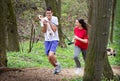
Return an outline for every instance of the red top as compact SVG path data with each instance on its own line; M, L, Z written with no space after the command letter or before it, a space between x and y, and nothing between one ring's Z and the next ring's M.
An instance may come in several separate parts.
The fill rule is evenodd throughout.
M80 38L84 39L88 39L87 31L84 29L80 29L76 26L74 29L74 35L78 36ZM75 41L75 46L77 46L84 50L87 50L88 46L88 43L84 43L78 40Z

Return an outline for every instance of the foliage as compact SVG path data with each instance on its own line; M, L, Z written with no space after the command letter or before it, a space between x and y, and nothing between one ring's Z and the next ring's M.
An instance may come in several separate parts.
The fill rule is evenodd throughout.
M28 42L25 42L24 44L24 39L28 39L30 38L31 26L32 26L31 22L34 18L35 17L39 14L43 15L44 11L45 5L43 0L29 0L31 1L25 0L15 0L18 2L14 2L14 5L16 10L17 16L18 30L20 38L20 41L22 41L21 46L23 46L24 51L12 54L13 53L8 53L8 66L13 67L14 67L13 65L16 65L16 66L17 67L32 67L43 66L49 65L48 67L52 67L49 64L45 64L49 62L46 60L45 60L41 62L40 63L35 60L35 58L40 60L40 56L42 56L41 59L47 59L44 53L44 48L42 44L41 43L37 44L34 44L34 47L32 52L31 53L27 53L28 49ZM86 20L87 18L85 14L87 10L86 0L74 0L76 1L69 0L65 0L63 1L62 2L62 18L61 16L62 23L61 21L64 34L71 40L72 40L73 34L74 23L76 18L80 17L84 17ZM74 66L73 59L73 47L69 46L68 47L68 48L63 49L59 47L57 51L58 59L60 59L61 63L63 63L63 67L72 67ZM37 24L36 23L36 28L37 32L36 36L40 35L40 40L43 41L43 36L40 31L39 25ZM12 57L12 55L16 55L18 59L18 60ZM38 10L34 10L33 6L38 8L36 9ZM39 49L39 45L41 45L42 46L40 50ZM67 64L68 61L72 61L71 62ZM80 6L82 8L79 10ZM70 31L71 32L66 32L66 31ZM66 42L68 42L67 39ZM64 58L68 57L67 58L67 59ZM32 59L30 58L33 57ZM34 63L33 61L34 58ZM66 60L61 60L64 59ZM14 61L17 60L16 62ZM11 64L12 63L13 63L15 64ZM20 63L20 66L19 64L18 63ZM39 5L38 3L39 1ZM37 55L36 53L37 51ZM39 58L37 58L38 56ZM79 5L80 4L82 5ZM75 8L77 9L74 9ZM79 13L81 14L78 14ZM42 58L43 57L45 58Z
M19 52L9 52L7 53L8 61L8 67L24 68L27 67L46 67L50 68L52 67L50 63L49 63L46 54L45 56L44 47L44 43L42 42L34 43L33 47L32 52L28 53L29 46L29 42L27 41L23 43L20 44L22 44L21 47L22 50ZM73 53L74 55L73 49L74 49L73 47L75 46L71 45L66 48L62 48L58 47L56 54L58 59L58 62L59 60L62 66L62 68L72 68L74 67L75 69L75 64L73 58ZM115 65L119 64L114 60L117 58L111 57L109 57L111 65ZM80 54L80 58L82 66L83 68L84 66L84 62L82 56L82 54Z
M82 78L83 77L78 77L80 78L76 78L69 81L83 81Z
M86 2L87 0L64 0L64 1L62 1L62 13L65 13L68 14L68 16L71 16L71 17L75 15L77 15L77 17L82 17L83 18L83 17L86 18L87 17L87 11L89 10L87 9L87 3ZM68 13L69 13L69 14Z
M28 53L28 47L29 43L27 42L26 42L22 45L22 49L24 49L22 52L22 50L19 52L8 52L8 67L19 67L17 68L21 67L19 68L32 67L48 67L50 68L51 66L47 59L47 57L44 52L44 44L41 42L35 43L33 48L32 51L33 52ZM74 66L73 55L73 47L69 46L71 47L69 47L65 49L58 47L57 53L55 54L57 54L57 58L58 58L63 68L68 67L74 67L75 65Z
M28 53L28 47L29 43L27 42L25 42L22 46L23 52L22 50L19 52L8 52L8 67L19 67L17 68L21 67L19 68L32 67L51 67L50 63L48 62L47 57L44 52L44 46L42 42L35 43L33 48L32 51L33 52ZM63 48L58 47L56 54L58 59L60 62L62 66L62 68L75 67L74 61L73 58L73 45L69 46L68 47L63 49ZM82 56L80 57L82 64L83 66L84 64L82 57Z
M52 67L49 62L48 63L47 57L44 53L44 49L43 42L39 42L34 44L34 46L32 50L32 52L28 53L29 42L28 41L24 41L23 38L28 39L29 39L30 35L31 24L31 20L33 20L36 15L41 14L42 14L43 16L45 7L44 0L14 0L13 2L14 4L17 20L18 29L20 37L22 37L21 47L21 51L19 52L9 52L7 53L8 59L8 67L24 68L29 67L45 67L52 68ZM85 18L83 19L87 20L87 5L86 1L88 0L62 0L62 18L61 16L62 23L61 21L63 31L66 36L71 40L73 36L73 32L74 24L76 18ZM120 19L119 21L120 15L120 7L119 9L120 4L120 0L116 0L119 2L117 2L116 19L115 31L114 38L114 44L113 44L108 47L111 47L117 50L117 56L115 57L109 57L110 64L113 65L120 65L120 40L119 42L120 36L120 31L119 33L120 27ZM75 64L73 58L73 49L74 49L73 45L71 45L66 48L63 49L63 48L58 47L56 55L62 66L62 68L74 68L75 66ZM70 81L82 81L82 79L81 78L77 78ZM80 59L82 64L83 67L84 65L84 63L82 59L82 55L80 55ZM36 27L39 27L38 23ZM36 29L39 31L40 29L41 28ZM41 38L43 38L42 35ZM68 42L67 39L66 42ZM70 32L65 32L68 31ZM37 11L36 9L37 7ZM15 1L17 2L14 2Z
M119 15L120 11L120 7L119 9L120 4L120 0L117 0L116 14L115 23L114 37L114 47L117 51L117 55L116 62L119 63L120 66L120 31L119 33L120 27L120 18L119 20L120 16L120 13Z
M87 20L87 11L88 11L87 7L87 3L85 2L88 0L63 0L62 3L62 12L61 16L62 14L61 18L62 22L61 21L63 32L64 34L68 36L68 37L72 39L73 35L73 30L75 25L74 24L76 19L79 18L85 18L83 19ZM66 31L70 31L71 32L66 32Z
M13 0L15 10L17 18L18 31L20 36L20 39L28 39L30 36L31 22L34 18L35 17L39 14L44 15L44 11L46 6L45 7L45 3L44 0L15 0L15 1ZM73 33L74 23L76 18L85 18L83 19L87 20L87 5L86 1L88 0L62 0L62 12L61 21L63 22L61 22L63 33L67 35L70 39L71 38L73 37ZM65 33L67 32L65 31L71 31L69 32ZM39 29L38 23L37 26ZM42 35L41 38L43 37Z

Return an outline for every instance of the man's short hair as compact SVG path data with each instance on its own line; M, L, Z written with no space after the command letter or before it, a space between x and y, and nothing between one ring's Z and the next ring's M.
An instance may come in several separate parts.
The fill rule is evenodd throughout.
M52 8L51 7L47 7L46 10L47 11L52 11Z

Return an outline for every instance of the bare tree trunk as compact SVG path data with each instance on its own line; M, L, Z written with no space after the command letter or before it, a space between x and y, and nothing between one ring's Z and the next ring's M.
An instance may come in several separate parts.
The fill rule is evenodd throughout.
M113 43L113 35L114 27L114 23L115 19L113 18L115 18L116 6L117 0L113 0L112 13L112 17L111 21L112 19L111 23L111 27L110 38L110 42Z
M61 0L45 0L46 4L46 6L51 6L53 10L53 14L58 17L59 23L58 29L60 40L59 45L62 47L66 47L64 33L63 35L61 24L61 18L60 20L61 16Z
M17 27L16 18L13 8L11 1L12 0L8 0L7 2L6 0L7 6L8 13L7 11L8 14L7 19L8 19L7 22L7 34L8 32L7 37L7 47L8 51L19 51L20 50L19 46L18 35Z
M5 21L6 16L5 18L6 12L6 7L5 2L6 1L2 0L0 2L0 67L7 66L7 60L6 53L6 49L5 36L5 28L6 28L5 24L6 20Z
M89 19L91 27L89 39L89 46L87 54L86 62L85 67L85 71L83 79L83 81L101 81L103 70L104 63L105 53L108 41L109 29L110 24L110 20L111 6L112 0L89 0L90 3L89 8L90 6L89 15L90 16Z
M33 45L35 41L35 30L33 20L32 22L31 33L30 40L29 49L28 53L32 51Z

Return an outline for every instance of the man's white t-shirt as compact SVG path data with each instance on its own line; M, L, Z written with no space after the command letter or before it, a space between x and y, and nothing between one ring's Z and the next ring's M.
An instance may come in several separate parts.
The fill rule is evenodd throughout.
M57 29L54 33L53 31L48 23L47 24L47 30L45 34L44 32L45 41L51 41L55 40L59 41L58 28ZM58 18L54 16L52 16L51 21L49 22L52 22L55 26L56 24L56 28L59 24L58 21ZM47 17L42 18L46 20L47 20ZM42 23L41 26L43 26ZM48 28L48 26L49 26L49 27Z

